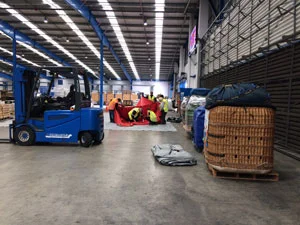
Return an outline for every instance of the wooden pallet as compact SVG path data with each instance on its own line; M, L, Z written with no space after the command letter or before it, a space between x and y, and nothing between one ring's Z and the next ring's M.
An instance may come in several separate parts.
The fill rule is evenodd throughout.
M225 172L219 171L207 164L207 166L213 177L215 177L225 179L247 180L251 180L270 181L279 181L279 175L277 172L273 171L267 174L255 174L243 173Z
M0 121L5 121L6 120L13 119L13 117L9 116L11 117L4 117L0 118Z

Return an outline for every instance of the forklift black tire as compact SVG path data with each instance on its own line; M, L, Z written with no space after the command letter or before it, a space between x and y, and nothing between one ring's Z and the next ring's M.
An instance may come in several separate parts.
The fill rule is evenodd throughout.
M84 147L88 147L92 145L91 144L93 143L93 137L91 133L89 132L85 132L81 133L79 137L80 145Z
M22 126L17 128L16 128L14 132L14 141L21 146L29 146L34 144L35 142L35 132L30 127L26 126Z
M103 140L105 135L104 136L104 132L103 131L101 138L98 140L95 139L94 143L92 144L96 145L100 145L101 144Z

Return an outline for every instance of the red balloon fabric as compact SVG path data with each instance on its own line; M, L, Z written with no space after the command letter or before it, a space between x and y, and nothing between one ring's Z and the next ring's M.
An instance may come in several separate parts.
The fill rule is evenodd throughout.
M160 123L160 119L161 113L159 109L159 104L161 103L156 102L152 102L152 101L142 97L141 99L136 106L125 106L127 107L122 106L118 106L114 112L114 119L116 124L120 126L124 126L143 125L149 125L149 121L147 119L146 121L147 110L152 110L156 114L158 121L158 123ZM143 116L139 118L137 122L131 122L129 121L128 112L135 107L139 108L143 108L142 109Z

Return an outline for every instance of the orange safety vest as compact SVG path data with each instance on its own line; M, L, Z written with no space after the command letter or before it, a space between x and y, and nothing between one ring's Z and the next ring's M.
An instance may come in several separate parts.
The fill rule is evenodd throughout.
M117 98L113 98L115 99L111 99L113 100L109 103L108 108L110 110L114 110L116 105L117 102L118 104L118 99Z

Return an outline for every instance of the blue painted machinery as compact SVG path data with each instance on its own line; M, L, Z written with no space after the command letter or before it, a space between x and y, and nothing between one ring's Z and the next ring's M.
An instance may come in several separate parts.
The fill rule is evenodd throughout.
M104 125L103 110L100 108L90 108L91 99L89 83L87 74L82 75L84 82L84 90L80 90L80 83L77 69L70 67L46 67L40 68L37 72L30 70L26 70L24 67L16 66L13 79L15 106L15 119L10 126L10 140L22 146L32 145L39 142L54 143L78 143L78 140L82 146L87 147L93 144L100 144L104 137ZM50 92L55 80L59 75L74 81L74 88L72 102L65 97L60 97L54 98L50 96ZM41 74L47 70L51 80L48 91L42 95L38 95Z

